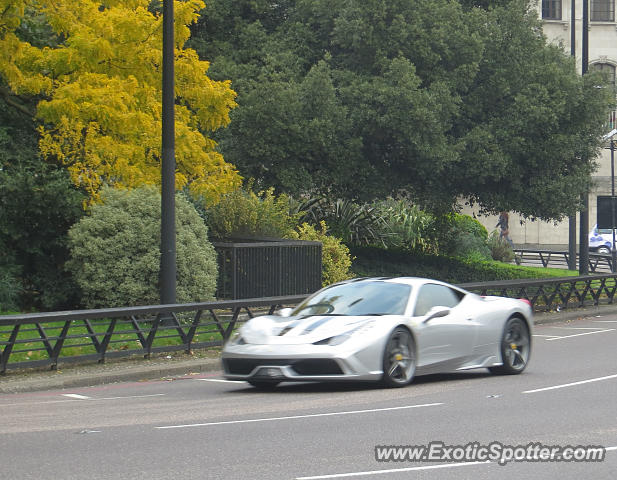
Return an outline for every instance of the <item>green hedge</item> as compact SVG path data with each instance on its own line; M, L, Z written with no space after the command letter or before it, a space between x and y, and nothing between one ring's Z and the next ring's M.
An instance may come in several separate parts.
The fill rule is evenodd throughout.
M531 267L525 267L493 261L441 256L434 256L423 254L411 253L399 250L386 250L374 247L358 247L351 250L353 260L352 269L355 276L412 276L432 278L451 283L463 283L528 278L542 278L568 276L577 274L567 270Z

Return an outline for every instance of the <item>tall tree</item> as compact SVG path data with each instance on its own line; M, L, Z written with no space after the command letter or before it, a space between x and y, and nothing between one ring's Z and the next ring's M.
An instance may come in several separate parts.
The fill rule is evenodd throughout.
M74 182L95 198L103 182L127 188L142 184L157 184L160 180L161 123L162 19L147 0L0 0L0 76L6 81L13 95L30 95L39 98L36 115L43 124L40 129L40 150L45 157L55 159L67 166ZM187 186L194 192L212 200L239 185L239 177L234 167L223 160L210 133L229 123L229 111L235 107L235 94L228 81L212 81L207 75L209 64L198 59L195 51L184 47L190 33L188 26L197 19L199 10L204 6L201 0L190 0L175 3L176 43L176 130L177 188ZM30 42L24 20L34 16L42 17L59 43L43 46Z
M605 119L612 102L612 91L596 88L600 79L579 77L571 59L557 47L546 44L536 12L526 0L503 0L487 2L444 0L290 0L285 2L238 0L215 0L204 13L204 20L196 31L199 53L213 63L213 78L231 78L239 95L230 128L217 134L224 157L236 164L242 173L290 193L319 192L363 200L402 190L427 207L444 210L452 207L464 195L488 209L506 209L546 219L556 219L576 209L580 193L587 189L594 166L591 160L598 151Z

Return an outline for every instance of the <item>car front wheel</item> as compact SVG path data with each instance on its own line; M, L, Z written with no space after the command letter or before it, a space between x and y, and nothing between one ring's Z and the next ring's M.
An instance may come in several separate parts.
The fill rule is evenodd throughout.
M492 373L509 375L518 374L525 370L530 356L531 344L529 330L525 321L517 317L513 317L507 321L503 332L500 346L503 365L489 368Z
M610 251L609 247L605 246L604 246L597 248L597 253L602 254L609 254L610 252Z
M401 327L397 327L391 334L387 342L383 357L383 372L382 383L388 387L402 387L408 385L412 380L415 373L416 365L416 354L415 343L411 334L406 328Z

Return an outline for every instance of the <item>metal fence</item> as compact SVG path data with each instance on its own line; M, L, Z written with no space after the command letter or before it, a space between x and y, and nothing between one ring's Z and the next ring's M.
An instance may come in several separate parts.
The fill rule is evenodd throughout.
M518 249L514 249L516 263L520 265L559 268L567 269L569 265L569 252L565 251L557 251L534 249ZM589 252L589 271L592 273L597 273L612 272L612 258L610 254L599 254ZM579 263L577 254L577 265Z
M0 374L5 373L7 369L46 366L56 367L60 362L87 361L104 362L106 358L134 355L148 356L158 352L189 351L193 349L220 346L239 324L259 314L271 313L283 306L294 306L307 296L297 295L254 299L222 301L188 304L104 309L0 316ZM599 274L591 276L536 280L516 280L461 284L462 287L482 295L495 295L529 299L535 311L550 311L559 308L570 308L613 303L617 289L617 274Z
M279 307L298 304L306 295L256 299L183 304L101 309L0 316L0 374L6 373L7 368L35 367L49 365L53 370L59 362L84 361L97 361L102 363L108 358L138 355L148 356L153 353L162 352L184 351L221 345L230 335L237 324L259 314L271 313Z

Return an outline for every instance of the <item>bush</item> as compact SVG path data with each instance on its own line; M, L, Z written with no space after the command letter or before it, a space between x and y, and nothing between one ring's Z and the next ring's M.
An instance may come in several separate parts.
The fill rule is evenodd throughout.
M436 240L439 254L447 256L459 257L463 258L471 256L477 258L482 258L487 260L491 258L491 253L487 242L488 238L488 233L485 227L477 220L467 215L463 215L456 213L451 213L440 218L435 222Z
M307 241L318 241L322 243L322 286L326 286L352 277L350 270L352 262L348 247L342 243L340 239L326 234L327 228L325 222L320 222L320 231L310 224L305 223L298 227L296 231L291 234L291 238Z
M489 236L488 241L488 245L491 251L491 255L492 259L498 261L502 262L509 263L513 261L515 257L514 251L508 241L504 238L500 237L500 233L495 229Z
M223 196L217 205L204 206L203 211L205 220L210 229L210 237L218 239L268 237L284 238L290 235L297 223L297 216L289 215L289 198L285 195L275 196L272 188L256 194L249 187L240 189Z
M158 283L160 264L160 215L161 196L154 187L145 187L129 191L121 191L108 188L103 191L103 203L94 205L90 216L84 218L69 230L71 257L67 264L83 293L82 302L85 307L94 308L156 304L160 302ZM177 301L181 303L213 300L215 291L217 272L216 254L207 237L207 228L195 209L180 193L176 198Z
M429 214L424 212L414 205L402 200L387 199L374 204L376 213L381 218L385 225L386 229L386 233L383 237L383 244L388 248L398 248L428 252L433 249L431 238L434 236L432 231L434 218Z
M324 197L309 199L301 203L296 201L291 203L291 210L299 214L299 222L317 225L322 221L327 224L330 235L338 238L347 245L385 245L387 237L391 235L387 224L373 205L365 204L360 205L348 200L339 199L332 201Z

